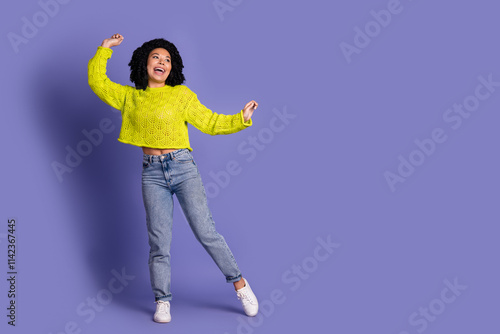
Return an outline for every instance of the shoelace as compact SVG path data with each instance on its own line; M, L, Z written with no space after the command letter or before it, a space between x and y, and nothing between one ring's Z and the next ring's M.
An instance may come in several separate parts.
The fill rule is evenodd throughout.
M239 291L238 290L237 295L238 299L241 300L245 301L251 304L254 304L254 302L250 295L246 294L245 292Z
M159 305L158 311L161 312L166 312L166 308L169 307L169 303L161 300L156 303Z

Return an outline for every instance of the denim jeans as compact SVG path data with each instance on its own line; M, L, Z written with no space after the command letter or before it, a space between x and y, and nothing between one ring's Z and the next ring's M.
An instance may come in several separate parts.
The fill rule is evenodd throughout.
M231 283L241 280L241 274L234 257L223 236L216 231L215 224L207 204L206 194L197 165L189 149L180 149L163 155L151 155L143 154L142 183L142 192L146 215L146 222L150 249L148 262L152 289L155 297L155 301L162 300L167 301L173 298L170 290L171 282L170 252L172 235L173 209L174 205L173 194L175 194L191 229L197 239L208 253L225 276L227 282Z

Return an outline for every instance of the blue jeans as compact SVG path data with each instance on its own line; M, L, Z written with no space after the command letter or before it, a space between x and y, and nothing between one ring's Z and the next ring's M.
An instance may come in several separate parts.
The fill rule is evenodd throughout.
M216 231L215 224L208 206L205 190L196 164L191 153L188 149L181 149L162 155L143 155L142 182L142 192L146 215L146 220L150 250L148 262L152 289L155 297L155 301L162 300L167 301L172 299L170 288L171 282L170 251L172 234L173 208L173 194L175 194L187 220L196 238L208 253L225 276L227 282L231 283L241 280L241 274L233 255L223 236Z

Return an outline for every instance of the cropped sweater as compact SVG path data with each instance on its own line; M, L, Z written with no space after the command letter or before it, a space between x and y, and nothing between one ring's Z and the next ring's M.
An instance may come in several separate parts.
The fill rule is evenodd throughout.
M157 88L147 87L145 91L131 86L114 83L106 75L107 60L111 57L113 50L98 46L96 54L88 62L88 82L90 87L99 98L112 107L121 111L122 123L118 141L136 146L163 149L177 149L186 148L192 151L189 141L188 130L188 122L204 133L214 135L235 133L252 125L252 120L244 121L243 110L233 115L216 114L199 102L196 94L185 85L165 86Z

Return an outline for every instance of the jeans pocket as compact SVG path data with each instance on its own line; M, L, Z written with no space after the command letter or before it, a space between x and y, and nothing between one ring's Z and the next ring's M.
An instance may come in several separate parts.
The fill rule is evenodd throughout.
M150 162L148 161L143 161L143 165L142 168L143 170L149 167L150 166Z
M185 152L185 153L175 156L174 156L173 160L179 163L193 163L193 159L192 155L188 152Z

